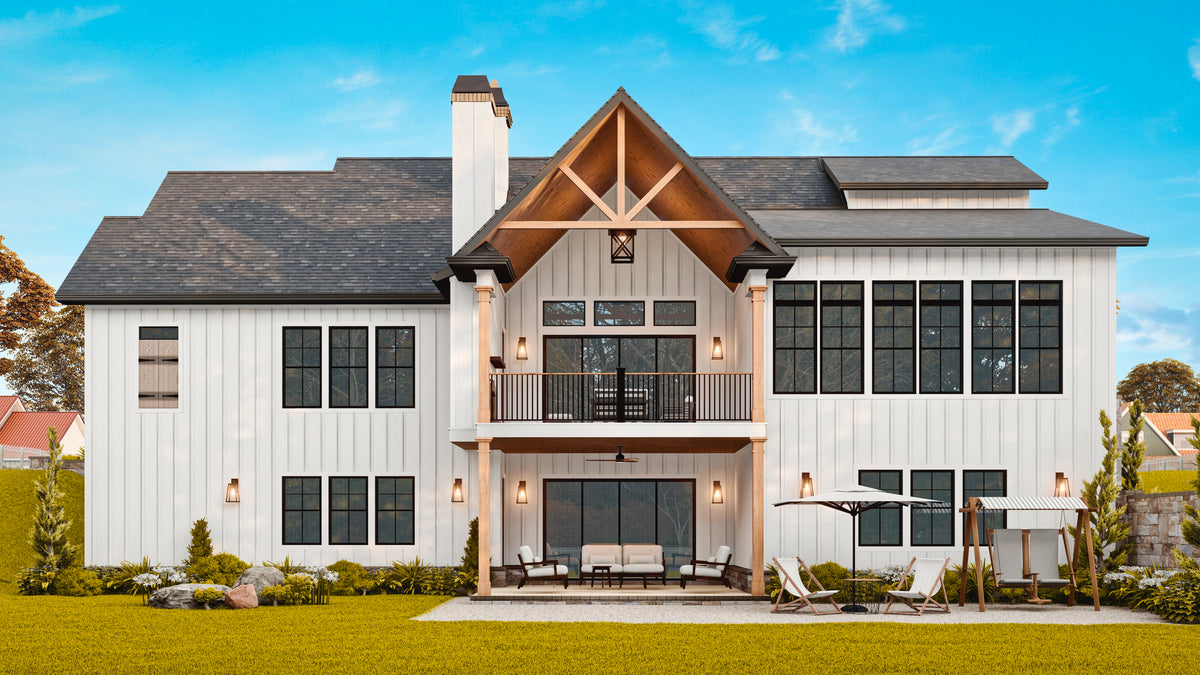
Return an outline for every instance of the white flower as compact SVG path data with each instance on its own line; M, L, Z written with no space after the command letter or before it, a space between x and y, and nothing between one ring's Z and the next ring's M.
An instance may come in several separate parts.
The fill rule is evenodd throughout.
M184 573L177 571L172 571L168 577L168 581L173 584L178 584L187 582L187 577Z
M338 582L339 575L336 571L332 571L325 569L321 577L326 581L333 583Z
M131 580L136 584L144 588L155 588L162 583L162 579L157 574L151 573L144 573L136 576Z

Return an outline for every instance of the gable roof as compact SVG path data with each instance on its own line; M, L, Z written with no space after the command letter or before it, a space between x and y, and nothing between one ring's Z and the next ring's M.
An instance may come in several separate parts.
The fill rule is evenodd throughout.
M1012 156L970 156L864 157L831 157L824 160L826 170L839 189L1045 189L1049 183Z
M77 412L13 412L0 429L0 445L38 449L49 452L49 444L46 435L49 428L54 426L60 440L66 435L68 429L81 415ZM64 452L72 452L75 450L64 448Z
M1193 418L1200 417L1200 414L1194 413L1144 413L1147 422L1153 424L1156 428L1164 433L1183 430L1191 432L1193 429L1191 422Z
M2 425L9 413L17 409L23 410L23 405L19 405L20 401L19 397L15 395L5 395L0 397L0 425Z

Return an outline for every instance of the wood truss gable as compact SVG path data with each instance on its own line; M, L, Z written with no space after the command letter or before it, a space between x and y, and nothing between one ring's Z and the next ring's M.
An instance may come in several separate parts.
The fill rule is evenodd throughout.
M737 284L726 275L734 258L755 244L782 259L789 255L758 226L633 100L622 88L556 153L522 191L501 208L456 255L467 255L486 243L509 260L518 280L570 229L669 229L731 290ZM595 207L606 219L586 221L578 220ZM615 207L601 197L611 191L615 193ZM625 189L612 189L624 184L635 199L629 199Z

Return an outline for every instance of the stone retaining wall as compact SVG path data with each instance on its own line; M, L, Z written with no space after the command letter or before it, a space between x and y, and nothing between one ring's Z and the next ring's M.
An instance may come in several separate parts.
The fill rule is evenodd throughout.
M1200 509L1200 498L1193 492L1153 493L1148 494L1138 490L1121 492L1116 502L1116 507L1127 506L1126 519L1130 523L1132 544L1127 564L1139 566L1155 565L1159 567L1175 567L1172 549L1178 548L1189 556L1200 557L1200 552L1183 541L1181 527L1184 515L1182 506L1186 503Z

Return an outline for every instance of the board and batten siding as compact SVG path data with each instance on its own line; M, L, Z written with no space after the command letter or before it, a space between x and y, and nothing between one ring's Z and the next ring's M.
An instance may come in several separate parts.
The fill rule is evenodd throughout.
M930 190L897 189L889 190L844 190L848 209L995 209L1030 208L1029 190L987 189L948 189Z
M89 306L86 311L87 405L89 428L86 551L88 564L114 564L147 556L156 563L175 564L185 557L192 521L207 518L216 550L234 553L250 563L290 557L308 564L326 564L344 558L375 566L418 556L435 564L457 564L466 535L469 503L451 504L449 497L453 478L475 476L472 458L447 442L448 396L439 384L449 379L448 310L444 307L323 306L133 307ZM370 400L374 406L374 328L378 326L414 326L416 343L416 407L411 409L328 409L328 327L367 326L372 352L368 361ZM329 476L368 477L368 542L374 542L375 476L413 476L415 480L415 544L411 546L329 546ZM179 326L180 354L180 400L178 409L137 409L137 343L139 326ZM284 409L282 405L282 327L322 327L322 409ZM318 476L322 478L322 546L282 545L282 476ZM241 503L224 502L225 485L234 477L240 479Z
M811 562L835 560L848 565L853 541L850 516L823 507L793 506L773 508L770 503L797 498L801 472L811 472L818 492L857 483L859 469L902 469L904 492L910 492L910 470L955 470L955 500L962 500L962 469L1006 469L1009 496L1050 496L1056 470L1068 475L1074 495L1097 468L1102 455L1097 418L1101 408L1113 415L1115 378L1115 250L1110 248L861 248L853 249L792 249L799 258L787 280L865 281L866 321L870 321L870 290L872 281L964 281L964 395L911 395L871 394L870 330L865 331L864 395L776 395L767 382L766 508L766 555L800 555ZM977 280L1061 280L1063 284L1063 394L974 395L970 393L970 283ZM908 511L902 515L902 547L859 547L859 568L906 562L912 555L956 556L962 545L961 515L956 514L955 547L912 548ZM1010 527L1060 527L1058 513L1015 512L1009 515ZM768 343L766 373L770 374L772 352ZM772 333L768 311L768 342Z

